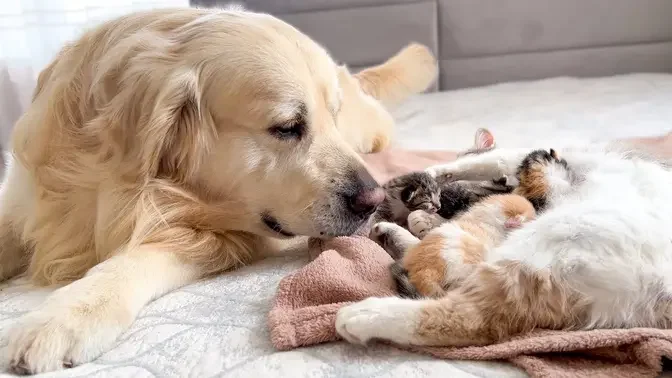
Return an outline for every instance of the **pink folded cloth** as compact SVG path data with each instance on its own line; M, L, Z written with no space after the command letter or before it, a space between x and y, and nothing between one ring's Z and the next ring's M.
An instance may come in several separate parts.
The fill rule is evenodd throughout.
M362 236L338 238L328 242L313 242L311 246L315 260L282 280L279 285L277 295L269 315L269 324L272 343L278 350L286 350L340 339L335 331L335 316L341 306L373 296L387 296L394 295L393 283L388 268L392 261L388 254L375 243ZM610 378L655 377L662 371L662 358L672 358L672 330L645 329L574 331L540 331L488 346L456 348L418 347L401 347L408 350L446 359L473 360L507 360L523 369L532 377L563 377Z

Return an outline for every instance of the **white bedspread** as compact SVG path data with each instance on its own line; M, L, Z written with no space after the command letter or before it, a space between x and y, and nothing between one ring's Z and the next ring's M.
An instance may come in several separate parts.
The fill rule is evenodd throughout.
M426 376L463 377L516 377L524 375L513 366L497 363L440 361L382 346L365 349L341 343L334 343L282 353L275 352L269 341L266 317L278 281L285 275L306 263L307 256L271 258L253 266L187 287L158 299L145 308L137 320L110 351L92 363L44 376L53 377L270 377L338 376L343 377L422 377ZM564 78L528 83L519 83L421 96L412 100L396 112L399 122L398 143L406 147L424 149L458 149L470 145L476 127L488 127L493 131L501 147L548 145L557 146L578 140L603 141L617 137L659 135L672 130L672 75L630 75L612 78L579 80ZM6 352L5 332L18 316L35 307L46 294L45 290L32 290L18 281L0 289L0 355Z

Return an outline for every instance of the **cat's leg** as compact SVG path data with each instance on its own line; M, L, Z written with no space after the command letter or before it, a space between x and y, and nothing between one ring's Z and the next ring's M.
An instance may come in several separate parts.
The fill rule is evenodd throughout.
M236 242L226 242L224 238L207 232L178 228L170 228L151 236L151 241L123 251L94 267L82 278L53 292L39 308L23 316L10 332L8 347L9 368L16 374L34 374L58 370L91 361L109 348L115 341L132 323L142 308L150 301L170 291L200 279L206 272L205 265L192 263L189 256L222 256L209 262L215 267L223 269L232 267L237 261L234 255L243 256L250 251L242 249L252 247L247 239Z
M467 278L460 287L447 293L442 299L411 300L394 297L380 298L375 297L343 307L337 314L336 327L338 334L351 343L363 344L373 339L387 340L402 345L457 346L486 345L514 335L530 331L535 327L543 328L560 329L570 326L574 314L566 292L545 274L527 268L516 262L504 262L493 265L482 263Z
M533 149L523 148L516 149L494 149L481 154L465 156L449 163L437 165L428 168L424 171L436 178L440 177L452 180L465 180L480 181L498 179L504 176L515 176L518 167L525 157Z
M429 213L423 210L416 210L409 214L407 222L409 230L415 237L422 239L428 232L446 222L447 220L435 213Z
M375 224L370 233L370 239L379 244L392 258L396 260L402 257L407 249L416 245L421 241L414 236L407 230L397 224L388 222L380 222Z
M549 202L554 198L563 196L570 192L576 183L580 181L566 161L558 157L557 153L551 149L550 152L545 150L536 150L527 155L522 162L518 171L519 184L513 192L528 199L534 206L537 211L545 210Z

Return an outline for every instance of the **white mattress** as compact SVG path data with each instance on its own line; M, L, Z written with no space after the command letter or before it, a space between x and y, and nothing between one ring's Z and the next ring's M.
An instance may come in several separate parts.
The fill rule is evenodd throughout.
M395 112L398 122L397 142L404 147L419 149L461 149L472 144L474 131L479 127L489 128L493 132L499 147L564 146L584 142L597 142L620 138L638 136L655 136L672 131L672 75L662 74L634 74L607 78L589 79L557 78L525 83L510 83L471 89L425 95L414 98Z
M525 374L510 365L497 363L440 361L382 346L365 349L341 343L333 343L281 353L275 352L270 343L266 322L266 316L279 279L307 262L307 256L271 258L253 266L187 287L158 299L144 309L135 323L110 351L92 363L44 376L55 377L207 377L213 376L250 377L284 376L291 377L422 377L426 376L463 377L517 377ZM526 83L519 83L419 96L395 112L399 120L398 143L405 147L427 149L461 149L470 144L476 127L488 127L495 133L500 146L553 145L572 143L577 140L602 141L617 137L659 135L672 130L672 75L632 75L611 78L583 80L565 78ZM5 330L21 315L35 306L46 294L45 290L32 290L18 281L0 289L0 355L6 350Z

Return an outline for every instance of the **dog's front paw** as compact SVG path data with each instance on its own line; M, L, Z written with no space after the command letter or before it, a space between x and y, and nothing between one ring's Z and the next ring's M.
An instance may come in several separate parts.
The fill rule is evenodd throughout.
M22 375L43 373L71 367L91 361L106 351L115 340L121 331L120 327L114 324L110 324L106 319L97 318L94 311L88 312L83 308L52 307L39 310L29 313L19 320L17 324L10 330L8 348L9 368L13 373Z
M415 332L421 308L421 302L395 297L379 298L374 297L343 307L338 311L336 319L336 330L338 334L350 343L364 345L372 339L388 340L400 344L412 344L416 338Z

